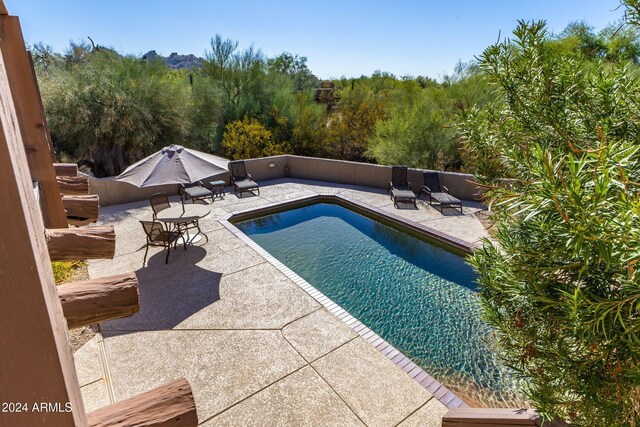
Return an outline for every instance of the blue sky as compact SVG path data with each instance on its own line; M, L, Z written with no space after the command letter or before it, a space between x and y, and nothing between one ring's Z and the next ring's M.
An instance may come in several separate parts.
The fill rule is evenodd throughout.
M285 51L308 57L308 67L320 78L368 75L378 69L399 75L422 75L437 78L451 72L458 61L469 61L497 40L500 30L503 37L510 35L518 19L546 19L552 31L559 32L571 21L586 20L598 30L622 17L623 11L618 0L426 0L422 1L328 0L322 2L278 0L264 1L219 1L111 0L107 1L55 0L5 0L9 13L20 16L26 43L41 41L62 52L71 41L90 36L96 43L114 48L120 52L139 55L153 49L166 56L173 52L203 56L211 38L216 33L239 41L242 48L253 44L271 57Z

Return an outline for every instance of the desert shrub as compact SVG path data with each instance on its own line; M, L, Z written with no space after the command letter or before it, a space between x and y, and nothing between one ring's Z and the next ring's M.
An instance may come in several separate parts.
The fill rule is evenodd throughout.
M272 141L272 133L256 120L245 117L242 121L233 121L226 126L222 141L222 147L223 153L231 159L241 159L254 158L281 154L285 154L280 146Z
M487 241L470 259L479 273L480 295L485 319L494 327L502 358L522 379L526 395L547 419L558 417L578 426L631 426L640 423L640 276L637 272L640 258L640 117L636 108L640 100L640 84L632 67L626 63L597 61L586 64L583 56L559 51L550 43L544 22L520 23L514 33L514 39L487 48L481 57L481 67L494 85L497 104L484 110L472 109L461 115L460 123L468 151L475 157L495 213L497 246ZM506 175L514 178L508 186L494 178Z
M51 68L40 75L42 94L53 141L56 149L78 159L86 159L92 162L96 176L118 175L128 165L161 148L172 143L187 144L190 124L187 115L190 103L189 86L186 75L169 70L161 63L140 61L134 58L123 57L108 51L95 51L86 55L80 60L72 62L63 67Z

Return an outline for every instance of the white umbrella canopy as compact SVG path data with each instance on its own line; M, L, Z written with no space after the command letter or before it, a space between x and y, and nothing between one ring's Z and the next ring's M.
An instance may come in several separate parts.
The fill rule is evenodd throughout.
M140 188L171 184L189 184L217 174L227 172L228 160L220 157L175 145L171 145L131 165L114 180L130 183Z

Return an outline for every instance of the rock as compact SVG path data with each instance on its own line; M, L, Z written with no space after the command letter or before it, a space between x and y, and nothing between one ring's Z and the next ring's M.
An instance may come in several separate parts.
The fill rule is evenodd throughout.
M202 58L197 57L193 54L185 55L181 55L176 52L172 52L168 57L164 57L158 54L155 50L151 50L141 57L149 61L156 60L162 60L165 64L167 66L173 69L187 69L198 68L202 66Z

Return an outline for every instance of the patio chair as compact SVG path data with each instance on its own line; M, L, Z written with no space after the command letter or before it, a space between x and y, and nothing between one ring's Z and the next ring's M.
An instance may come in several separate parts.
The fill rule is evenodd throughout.
M423 172L424 185L421 188L418 197L424 192L428 196L429 204L433 205L434 199L439 205L442 214L444 208L450 208L459 209L462 214L462 204L460 200L454 197L449 194L449 189L443 185L440 184L439 175L437 172Z
M145 265L148 252L150 246L161 246L167 249L167 253L165 261L165 264L168 264L168 260L172 243L176 249L178 240L182 237L182 233L175 231L169 231L165 230L161 223L154 221L139 221L142 225L147 238L146 244L146 248L143 262L143 266ZM185 241L184 243L184 248L187 249Z
M157 214L162 211L171 207L168 197L167 193L160 192L162 193L156 193L150 196L149 199L153 212L153 219L156 220L157 218Z
M259 186L246 171L245 165L243 160L238 161L233 161L229 162L229 170L231 177L231 182L234 186L235 193L241 197L243 192L257 191L258 196L260 193Z
M408 202L413 203L414 207L417 207L416 200L417 198L415 194L411 189L411 184L408 180L408 170L406 166L393 166L392 171L392 178L387 189L387 193L391 193L391 198L394 203L394 207L398 208L398 202Z
M197 181L197 182L189 184L180 184L180 191L183 202L190 198L194 204L196 200L204 200L207 198L211 198L212 204L214 201L214 196L212 191L205 187L201 181Z

